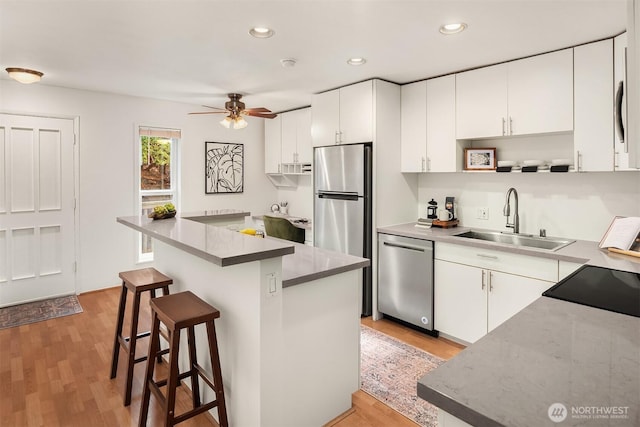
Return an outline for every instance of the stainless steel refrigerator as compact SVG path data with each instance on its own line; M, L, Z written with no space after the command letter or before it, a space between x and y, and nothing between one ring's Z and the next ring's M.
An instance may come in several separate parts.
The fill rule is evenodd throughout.
M358 144L342 145L314 148L314 246L326 249L371 259L372 249L372 199L371 194L372 144ZM371 266L363 269L362 315L367 316L372 314L372 297Z

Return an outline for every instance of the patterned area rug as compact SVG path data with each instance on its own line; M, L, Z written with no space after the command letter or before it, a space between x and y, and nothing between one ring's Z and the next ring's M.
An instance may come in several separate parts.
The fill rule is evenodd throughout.
M0 309L0 329L3 329L65 316L83 312L76 295L70 295L13 306Z
M418 424L426 427L437 426L437 408L423 400L417 397L417 381L425 374L442 364L443 360L420 349L416 348L361 324L361 389Z

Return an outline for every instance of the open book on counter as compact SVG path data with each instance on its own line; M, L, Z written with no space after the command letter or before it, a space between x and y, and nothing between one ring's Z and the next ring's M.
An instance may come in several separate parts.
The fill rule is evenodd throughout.
M599 247L612 251L640 257L640 217L615 217L600 242Z

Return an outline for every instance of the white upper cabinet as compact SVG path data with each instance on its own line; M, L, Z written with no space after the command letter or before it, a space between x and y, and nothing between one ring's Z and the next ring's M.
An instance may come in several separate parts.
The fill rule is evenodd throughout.
M311 130L311 108L307 108L284 113L280 115L282 122L282 163L311 163L312 159Z
M455 76L451 75L401 86L401 172L456 172L456 149L457 145L455 131Z
M506 135L506 121L508 117L507 102L507 63L487 67L456 74L456 137L459 139L486 138Z
M575 110L574 147L576 154L575 166L578 171L614 171L614 117L613 113L614 99L614 92L611 86L613 79L614 65L612 60L613 56L613 40L609 39L598 42L574 47L574 72Z
M418 82L401 86L401 172L425 172L427 159L427 81Z
M455 75L427 80L427 172L455 172L457 168L457 149L456 132Z
M569 131L573 131L573 48L456 74L456 108L457 114L456 133L457 139L489 138L510 135L523 135Z
M509 135L524 135L542 133L573 131L573 48L555 52L515 61L508 63L508 93Z
M265 173L280 173L282 156L281 145L281 124L282 122L281 115L280 115L273 119L265 120Z
M373 81L370 80L312 96L312 138L313 146L322 146L340 144L373 142Z

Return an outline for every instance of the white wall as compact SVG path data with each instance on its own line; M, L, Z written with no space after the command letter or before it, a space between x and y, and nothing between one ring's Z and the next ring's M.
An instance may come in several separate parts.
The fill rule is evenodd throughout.
M427 202L433 198L438 202L439 208L443 207L446 195L456 197L456 214L464 226L507 231L502 210L505 203L506 191L511 187L515 187L519 195L519 213L522 233L538 234L540 228L546 229L548 236L568 237L584 240L599 241L614 216L640 216L640 172L604 173L466 173L420 174L418 216L426 217ZM477 207L489 207L489 220L476 219Z
M249 118L249 127L239 131L227 130L218 124L219 116L188 116L188 112L201 110L200 106L94 92L53 87L38 84L26 86L12 81L1 80L0 85L0 112L72 117L79 117L80 128L79 143L79 234L77 290L81 292L117 285L119 281L117 272L140 267L135 264L135 232L115 222L117 216L134 215L135 185L134 181L135 125L146 125L177 128L183 131L180 151L181 159L181 201L179 208L185 211L224 208L235 208L258 212L265 211L278 194L264 174L264 127L259 119ZM245 190L243 194L225 195L204 195L204 145L205 141L245 143Z
M312 175L305 176L298 176L298 187L278 187L277 196L277 200L273 200L275 204L284 201L288 201L289 211L289 215L299 217L312 218L313 214L313 202L314 204L313 194Z

